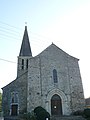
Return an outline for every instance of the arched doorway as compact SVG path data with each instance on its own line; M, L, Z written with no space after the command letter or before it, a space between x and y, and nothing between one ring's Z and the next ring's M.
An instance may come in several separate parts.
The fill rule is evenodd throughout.
M61 117L62 113L62 101L59 95L56 94L52 96L51 101L51 114L54 115L60 115Z

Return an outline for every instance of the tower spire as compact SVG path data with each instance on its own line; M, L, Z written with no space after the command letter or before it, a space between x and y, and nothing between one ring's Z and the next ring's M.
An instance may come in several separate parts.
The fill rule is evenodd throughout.
M32 53L29 40L27 29L27 26L25 24L25 29L24 33L21 47L20 51L19 56L32 56Z

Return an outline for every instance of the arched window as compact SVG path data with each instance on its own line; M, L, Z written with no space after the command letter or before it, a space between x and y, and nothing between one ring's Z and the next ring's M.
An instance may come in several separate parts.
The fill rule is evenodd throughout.
M57 83L58 81L57 76L57 72L55 68L53 71L53 77L54 83Z

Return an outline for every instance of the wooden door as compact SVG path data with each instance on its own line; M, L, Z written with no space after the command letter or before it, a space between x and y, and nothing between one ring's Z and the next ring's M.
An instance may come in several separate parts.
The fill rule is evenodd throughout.
M51 114L53 115L57 115L61 116L62 114L62 102L60 96L59 96L56 94L52 96L51 101Z
M18 105L17 104L15 105L11 105L11 115L13 116L17 116L18 114Z

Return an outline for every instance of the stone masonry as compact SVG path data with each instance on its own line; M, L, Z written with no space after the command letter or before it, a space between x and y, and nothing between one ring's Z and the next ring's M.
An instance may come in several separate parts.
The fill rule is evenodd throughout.
M84 98L82 85L80 73L78 63L78 59L71 56L66 53L53 44L52 44L40 54L37 56L30 59L29 62L28 81L28 102L27 100L28 111L32 110L39 105L47 109L47 110L51 115L51 98L54 94L58 94L61 97L62 101L62 105L63 115L70 115L72 112L83 109L85 104ZM53 78L53 69L56 69L58 74L58 83L54 83Z
M3 92L3 105L2 103L3 108L4 116L17 116L22 113L29 112L31 112L35 107L40 106L41 106L47 110L50 114L51 115L58 115L60 116L65 115L69 115L76 111L81 110L83 110L85 105L85 101L83 91L82 81L81 78L80 71L78 63L79 59L76 58L71 56L62 50L54 44L52 44L43 51L38 55L34 57L32 55L27 29L27 26L25 26L25 29L21 47L19 57L18 55L17 71L17 75L16 79L4 87L2 88Z

